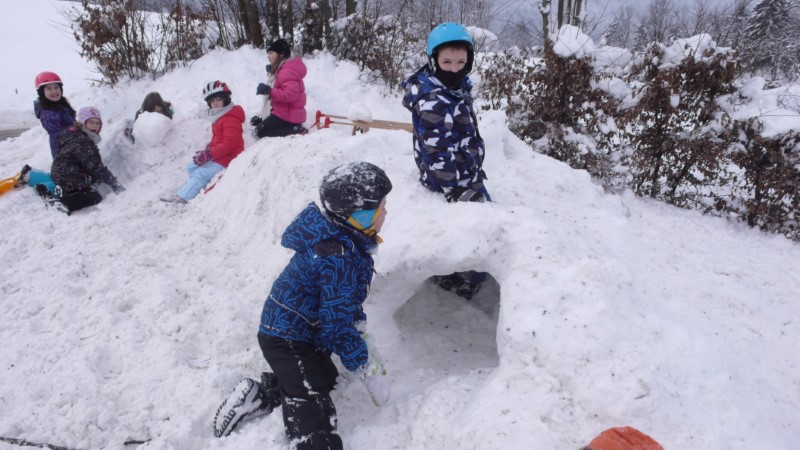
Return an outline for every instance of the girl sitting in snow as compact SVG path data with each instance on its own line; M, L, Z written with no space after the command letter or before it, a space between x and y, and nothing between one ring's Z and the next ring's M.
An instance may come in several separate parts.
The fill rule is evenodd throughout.
M188 181L178 189L177 194L169 198L162 198L166 202L185 203L197 196L202 189L215 175L227 167L232 160L244 150L243 128L242 124L245 119L245 114L241 106L233 104L231 98L232 92L224 82L217 80L207 84L203 91L204 99L209 107L208 117L212 124L212 137L211 141L204 150L196 152L192 162L187 167L190 176Z
M295 252L290 262L274 282L271 291L264 304L257 338L262 352L272 371L263 373L260 382L247 378L240 381L231 394L218 408L213 425L216 437L227 436L242 420L270 413L275 407L282 406L285 431L290 442L299 450L324 449L336 450L344 448L337 429L336 409L330 396L339 374L330 356L334 352L348 371L356 373L365 385L376 405L385 404L389 398L389 386L382 363L364 335L366 316L362 308L373 276L373 254L381 240L378 236L386 216L385 201L393 186L385 172L374 164L356 162L332 169L323 179L320 188L321 208L312 203L305 208L287 228L280 243Z
M68 213L99 203L103 198L92 185L101 182L110 185L114 193L120 193L125 189L103 163L99 151L100 133L102 126L102 119L99 111L93 107L82 107L78 113L78 119L83 127L70 127L63 131L58 142L60 150L53 162L51 170L52 179L56 185L55 192L55 199L65 207Z
M287 41L279 39L268 46L267 53L269 63L266 67L269 75L267 83L260 83L257 88L257 95L264 95L264 105L260 114L251 118L251 124L254 128L254 133L258 138L287 136L293 134L304 134L307 130L302 126L306 119L306 97L303 79L307 73L307 69L300 57L289 59L291 55L291 49Z

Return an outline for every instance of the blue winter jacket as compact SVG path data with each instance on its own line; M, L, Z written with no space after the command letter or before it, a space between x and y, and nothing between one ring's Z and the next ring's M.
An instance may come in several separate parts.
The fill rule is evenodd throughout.
M478 132L471 92L473 82L466 76L459 90L453 90L446 87L435 76L426 64L402 84L406 91L402 104L412 113L413 141L415 160L420 172L420 182L430 190L447 194L454 190L472 189L483 193L488 200L489 196L483 184L485 174L482 169L485 150L484 143Z
M281 245L296 252L289 263L273 284L272 289L264 304L259 330L260 334L313 344L322 349L337 354L348 371L355 371L366 365L368 358L367 346L356 326L357 322L367 320L361 306L368 294L373 272L373 262L372 253L377 245L375 240L356 230L333 222L323 215L315 204L311 203L301 212L287 228L282 237Z

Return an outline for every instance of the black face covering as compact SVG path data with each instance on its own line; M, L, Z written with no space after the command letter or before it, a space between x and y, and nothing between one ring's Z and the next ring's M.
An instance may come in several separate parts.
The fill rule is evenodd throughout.
M436 78L440 80L447 88L455 90L460 88L465 78L469 72L466 67L457 72L453 72L445 71L437 67L435 73Z

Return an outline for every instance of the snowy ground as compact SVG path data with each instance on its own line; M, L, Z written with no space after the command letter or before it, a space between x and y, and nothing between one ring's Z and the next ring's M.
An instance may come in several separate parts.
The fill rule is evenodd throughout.
M108 192L103 204L69 217L45 208L30 188L0 196L0 244L5 263L0 270L0 364L0 436L81 448L123 448L126 441L148 441L141 449L224 449L287 448L280 411L246 424L225 440L213 438L210 417L237 380L267 370L255 338L262 303L274 278L292 255L278 244L284 227L316 194L319 180L331 166L362 159L385 167L394 184L371 294L366 305L370 329L386 362L393 388L391 402L381 409L372 405L362 385L344 371L335 395L341 435L349 449L577 449L606 427L628 425L644 430L669 449L793 449L800 438L799 296L800 247L784 238L627 195L607 195L584 173L533 152L507 130L501 111L481 115L481 132L487 143L486 173L494 204L449 204L419 187L407 132L375 130L352 137L348 128L331 128L304 136L256 141L247 131L247 150L233 162L216 189L184 206L163 204L157 198L172 193L185 179L184 166L211 135L200 93L207 80L223 79L250 116L261 107L254 93L266 59L262 51L245 49L235 52L219 51L156 81L125 82L115 88L66 90L74 106L97 105L106 119L101 147L104 159L128 190L118 196ZM348 112L356 102L378 119L409 121L397 97L360 83L355 66L318 55L307 60L308 111ZM131 145L120 135L146 93L159 90L176 107L172 129L158 146ZM46 169L50 162L46 132L39 127L0 145L0 173L9 177L24 163ZM468 269L487 270L495 278L472 302L464 301L429 284L428 276ZM28 103L34 99L32 80L41 64L16 53L29 67ZM77 73L84 68L47 65L48 70Z

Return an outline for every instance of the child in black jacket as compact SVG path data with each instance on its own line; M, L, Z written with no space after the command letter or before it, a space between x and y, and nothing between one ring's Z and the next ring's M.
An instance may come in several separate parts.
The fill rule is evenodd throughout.
M99 133L102 127L102 119L98 110L93 107L84 107L78 111L78 120L84 127L71 127L63 132L59 139L60 150L53 162L51 170L51 176L56 186L56 199L66 207L68 213L99 203L103 198L92 185L101 182L108 184L116 194L125 190L115 177L103 163L97 145L100 141Z

